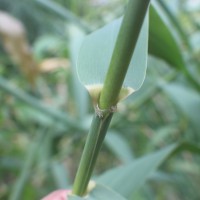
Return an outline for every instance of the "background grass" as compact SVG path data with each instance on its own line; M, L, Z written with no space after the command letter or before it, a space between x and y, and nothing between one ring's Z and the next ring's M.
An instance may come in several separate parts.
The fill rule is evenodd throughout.
M77 79L75 68L76 61L73 47L69 38L69 27L73 26L78 27L82 35L86 34L111 21L122 14L126 1L122 0L93 0L88 1L34 0L29 1L21 0L0 0L0 9L14 16L24 24L28 41L32 50L33 59L41 69L35 77L35 85L32 85L30 80L17 63L13 61L5 49L5 39L1 35L0 42L0 157L0 199L38 199L49 192L58 188L67 188L71 187L81 155L86 135L90 125L93 109L87 93ZM124 163L128 163L134 159L175 142L184 140L198 144L200 139L200 103L199 58L200 49L199 44L200 38L199 34L200 28L199 6L194 5L195 1L183 0L176 0L172 1L165 0L157 2L163 2L166 7L162 7L162 13L166 18L172 33L177 42L186 67L196 82L196 86L185 73L183 69L149 53L147 77L141 90L130 97L118 106L119 111L114 117L107 137L97 162L95 173L97 175L107 170ZM164 163L158 171L153 174L146 183L133 197L138 200L151 199L161 200L166 199L196 200L200 198L199 186L200 182L200 156L187 152L183 152ZM54 61L55 69L50 69ZM43 61L49 61L46 65Z

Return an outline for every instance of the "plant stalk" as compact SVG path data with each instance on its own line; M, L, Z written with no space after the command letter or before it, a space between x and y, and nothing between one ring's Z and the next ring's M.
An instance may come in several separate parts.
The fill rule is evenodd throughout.
M135 48L140 31L150 2L150 0L130 0L125 14L122 23L118 36L112 56L110 64L101 94L99 104L100 109L108 109L113 106L117 105L117 100L124 81L125 76L128 69L129 64L131 60L132 55Z
M108 71L100 97L99 103L99 107L100 115L96 112L93 118L92 124L88 135L82 156L76 176L73 188L73 194L81 196L85 194L87 189L88 183L92 174L96 160L104 139L113 114L111 110L117 103L118 96L121 89L133 52L146 14L150 0L130 0L125 13L114 50L111 61Z
M101 147L107 131L109 125L112 118L113 113L109 113L102 117L99 116L95 113L87 139L81 159L78 170L76 175L74 184L73 189L73 193L81 196L84 195L87 188L88 184L89 181L95 165L97 157Z

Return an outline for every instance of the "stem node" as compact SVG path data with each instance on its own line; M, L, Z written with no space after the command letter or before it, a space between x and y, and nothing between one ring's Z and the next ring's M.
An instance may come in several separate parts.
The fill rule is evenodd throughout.
M117 110L117 106L112 106L108 109L100 109L98 105L98 103L95 107L95 112L98 117L102 119L103 119L105 115L116 112Z

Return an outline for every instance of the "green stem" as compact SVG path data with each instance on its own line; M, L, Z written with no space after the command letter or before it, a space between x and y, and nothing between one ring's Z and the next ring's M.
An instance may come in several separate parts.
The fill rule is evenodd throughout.
M85 194L97 157L101 147L109 125L113 114L111 108L117 104L117 99L120 91L128 68L138 37L150 0L130 0L121 26L111 61L102 92L101 93L99 105L100 109L99 108L100 115L95 113L92 123L85 146L78 170L75 180L73 189L73 193L81 196Z
M73 193L82 196L85 192L93 170L96 162L97 157L103 142L105 136L113 114L109 113L102 117L100 117L96 114L94 115L90 131L89 132L87 139L81 159L79 166L78 171L76 175L74 184L73 189Z
M130 0L125 14L122 23L115 46L113 54L111 60L109 68L104 84L100 98L99 105L100 109L108 109L112 106L114 106L117 104L117 100L128 68L135 47L137 42L141 27L143 23L150 0Z

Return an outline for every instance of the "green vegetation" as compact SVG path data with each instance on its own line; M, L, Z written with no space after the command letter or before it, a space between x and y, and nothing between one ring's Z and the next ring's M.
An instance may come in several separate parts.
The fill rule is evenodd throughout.
M89 179L95 181L96 187L90 181L87 199L91 200L100 199L157 200L170 199L183 200L200 199L200 193L198 189L200 182L200 148L199 144L200 136L200 94L199 67L200 61L198 56L200 52L199 43L200 39L199 2L184 0L176 0L172 1L162 0L152 1L149 11L149 32L148 28L148 17L143 20L147 8L142 3L148 5L148 1L130 1L136 9L136 2L140 2L142 12L131 12L132 8L125 0L90 0L86 1L36 0L27 1L23 0L1 0L0 5L0 151L0 199L13 200L39 199L54 190L61 188L73 188L74 193L78 195L84 195ZM128 32L127 25L120 29L122 35L117 38L122 19L114 20L127 13L137 16L128 26L135 26L134 37L124 37ZM124 93L129 95L127 99L119 102L115 113L109 113L111 107L115 105ZM84 198L73 195L68 198L71 200L80 200ZM85 145L86 149L80 165L79 162ZM92 89L92 99L85 88ZM122 51L124 38L126 48ZM89 131L88 142L84 144ZM148 52L147 58L147 42L149 37ZM122 71L114 69L116 68L123 67ZM107 74L110 65L110 70Z

